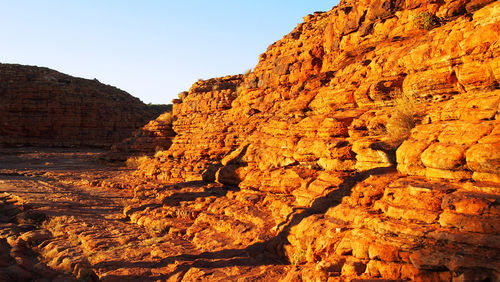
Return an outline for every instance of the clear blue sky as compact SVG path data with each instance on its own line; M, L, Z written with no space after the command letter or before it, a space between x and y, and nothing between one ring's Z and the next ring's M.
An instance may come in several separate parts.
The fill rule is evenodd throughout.
M188 90L192 83L200 78L204 79L242 72L257 65L258 55L265 51L269 45L291 31L309 12L330 10L338 0L188 0L134 0L0 0L0 39L0 62L44 66L75 76L98 80L122 89L148 103L169 103L181 91Z

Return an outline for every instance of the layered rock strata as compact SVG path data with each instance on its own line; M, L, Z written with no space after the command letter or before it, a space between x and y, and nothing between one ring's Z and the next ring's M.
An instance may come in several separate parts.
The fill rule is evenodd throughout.
M291 33L269 47L251 74L196 82L185 98L174 106L173 130L178 133L171 147L140 167L136 174L148 178L171 182L214 181L237 189L224 192L217 200L181 204L193 224L184 228L186 235L201 249L216 252L224 247L261 246L287 258L294 266L287 279L313 280L320 277L408 279L426 281L475 281L500 279L498 238L500 234L498 216L500 183L499 150L499 34L500 4L494 1L343 1L331 11L307 16ZM138 197L155 203L154 208L132 209L128 216L146 225L172 216L167 200L176 192L168 189L159 191L139 187L135 190ZM424 17L433 21L433 26L419 26L417 19ZM394 126L403 133L394 137ZM403 111L404 106L411 106L412 110Z
M182 99L174 100L172 128L177 134L168 150L157 152L154 162L149 163L144 173L162 180L193 181L205 178L213 179L215 173L220 166L220 159L238 146L246 135L240 135L240 130L233 128L239 124L238 120L234 120L232 116L226 114L236 96L236 90L242 81L242 75L236 75L196 82L191 88L187 95Z
M172 129L180 134L174 141L175 146L168 153L168 157L157 161L169 165L169 158L184 164L199 164L200 168L192 168L193 178L200 177L207 162L211 164L229 166L239 161L252 168L240 169L238 177L228 182L240 181L252 186L252 173L281 170L306 169L313 166L313 174L319 171L354 171L395 163L394 158L372 144L385 139L386 124L391 115L396 95L409 92L418 106L414 119L420 120L426 115L425 123L458 120L458 116L444 117L445 113L434 107L445 107L457 114L460 108L467 109L462 120L479 122L490 119L482 135L487 136L495 123L498 104L497 79L498 44L495 40L498 34L497 4L493 3L481 9L476 5L451 2L446 4L422 3L394 3L385 5L367 1L356 5L356 11L350 2L343 2L334 10L309 16L291 33L269 47L254 71L230 87L225 85L228 78L196 83L183 101L173 107L177 118ZM412 19L423 11L443 16L442 25L430 31L419 29ZM169 179L168 172L154 171L161 178ZM199 155L194 158L184 158L184 154ZM220 182L225 182L224 174L222 169ZM258 176L259 186L272 186L263 184ZM299 187L287 187L293 191ZM156 165L161 170L165 165ZM236 153L235 146L240 147Z
M108 147L120 141L158 115L157 110L149 107L136 98L117 88L99 83L98 81L72 77L46 68L6 64L0 64L0 131L0 144L7 145L78 146L93 146Z
M404 142L397 152L398 162L398 168L401 172L413 175L427 176L429 178L443 178L457 181L464 180L487 181L500 183L500 124L498 120L500 101L500 90L495 90L476 94L472 97L463 95L447 102L435 104L424 119L423 124L417 126L413 131L409 139Z
M149 122L143 127L134 132L133 136L125 139L121 142L113 145L110 152L105 153L101 158L112 161L124 161L133 156L141 156L146 155L153 156L156 152L168 149L172 145L172 140L176 134L172 129L172 122L173 118L171 110L162 114L157 118Z

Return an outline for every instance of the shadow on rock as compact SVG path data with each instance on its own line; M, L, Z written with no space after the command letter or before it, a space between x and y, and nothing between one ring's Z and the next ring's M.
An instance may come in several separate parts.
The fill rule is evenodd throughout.
M342 198L350 195L353 187L358 183L373 175L383 174L395 171L394 167L387 168L375 168L346 178L342 184L337 189L322 197L316 199L309 208L297 209L289 219L283 225L280 232L274 237L262 242L255 243L243 249L227 249L211 252L205 252L193 255L185 254L167 257L161 260L155 267L165 267L169 265L175 265L175 270L168 274L155 278L162 279L166 279L177 275L181 275L192 268L199 268L211 270L228 267L233 267L238 266L242 267L249 266L253 267L267 265L273 265L280 266L289 264L286 258L283 246L288 244L287 237L290 233L291 228L297 225L306 218L312 215L325 213L331 208L341 203ZM188 194L188 198L199 197L214 192L209 189L199 193ZM121 266L130 267L146 267L141 263L125 263ZM175 201L171 199L168 201Z

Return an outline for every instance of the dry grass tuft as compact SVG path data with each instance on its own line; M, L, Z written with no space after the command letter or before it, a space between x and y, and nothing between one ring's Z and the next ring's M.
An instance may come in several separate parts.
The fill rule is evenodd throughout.
M178 93L178 98L181 100L183 100L187 97L188 93L187 91L183 91L183 92Z
M142 164L149 161L149 157L147 156L133 156L135 157L131 157L127 158L126 163L126 165L128 168L135 169L139 168Z
M74 221L74 217L68 216L57 216L59 217L55 217L51 218L43 223L43 227L48 230L55 236L65 236L66 234L66 227L68 223L69 222Z
M413 94L400 92L395 95L393 111L392 110L391 116L386 125L387 138L387 142L392 145L398 146L405 140L409 137L411 129L415 126L415 118L417 114L417 106L415 98Z
M155 150L155 153L154 158L159 158L163 156L166 152L167 151L163 150L163 148L159 148L161 149Z
M305 260L306 250L302 249L297 249L294 253L291 259L290 263L295 266L299 264Z
M172 125L172 124L174 117L172 113L173 112L166 112L162 114L157 118L157 121L159 121L163 123L168 125Z
M441 19L435 15L429 12L421 12L413 19L414 25L421 29L431 30L432 29L441 25Z

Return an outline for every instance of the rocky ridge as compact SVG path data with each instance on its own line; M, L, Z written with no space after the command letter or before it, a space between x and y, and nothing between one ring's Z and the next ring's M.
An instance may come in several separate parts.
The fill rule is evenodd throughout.
M0 106L0 144L11 146L33 145L38 146L89 146L108 147L120 141L158 115L157 110L149 107L136 98L123 91L111 86L102 84L96 80L90 80L72 77L46 68L8 64L0 64L0 98L2 102Z
M174 105L173 129L177 134L170 147L142 165L135 174L149 179L178 183L173 186L182 189L182 182L213 181L227 186L214 201L200 197L180 204L192 224L180 230L199 248L216 253L222 248L247 249L261 247L276 255L285 257L294 266L286 280L312 280L323 277L406 279L428 281L475 281L500 279L498 235L500 231L498 217L500 173L498 123L500 97L498 68L499 4L495 1L343 1L331 11L307 16L291 33L269 47L251 74L196 82L183 100ZM168 202L177 192L142 186L134 188L141 203L128 212L131 219L146 226L173 216ZM415 108L409 117L416 126L406 134L395 137L392 128L401 117L397 112L402 97ZM422 28L415 19L426 16L436 22L430 27ZM207 186L191 192L200 195L212 189Z

